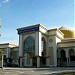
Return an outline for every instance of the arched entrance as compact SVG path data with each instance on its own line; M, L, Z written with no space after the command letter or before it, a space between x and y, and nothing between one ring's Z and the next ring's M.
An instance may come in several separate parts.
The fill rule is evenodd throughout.
M66 66L66 55L65 50L62 50L60 51L61 55L61 61L60 66Z
M32 66L36 66L37 63L36 58L35 56L34 58L35 54L35 39L31 36L30 36L26 38L24 42L23 57L24 55L23 65L27 66L28 65Z
M69 52L69 60L70 58L69 66L75 66L75 53L73 49L70 49Z

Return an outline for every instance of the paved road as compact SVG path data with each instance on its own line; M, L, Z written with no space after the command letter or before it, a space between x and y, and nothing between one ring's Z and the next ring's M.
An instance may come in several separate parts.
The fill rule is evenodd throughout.
M51 75L49 74L53 73L66 72L66 71L68 72L72 71L75 72L75 68L74 67L72 68L6 68L2 69L4 70L0 69L0 75Z

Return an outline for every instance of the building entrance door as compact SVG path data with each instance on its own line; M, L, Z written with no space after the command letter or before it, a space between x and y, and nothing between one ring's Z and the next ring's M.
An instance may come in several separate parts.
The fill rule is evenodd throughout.
M36 68L37 64L37 57L33 57L32 61L33 59L33 66L35 66Z
M41 57L40 60L40 66L44 67L45 65L46 67L46 58L45 57Z

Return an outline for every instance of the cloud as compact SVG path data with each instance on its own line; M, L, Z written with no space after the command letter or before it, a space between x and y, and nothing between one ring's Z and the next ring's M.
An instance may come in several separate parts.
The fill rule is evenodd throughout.
M11 1L9 0L0 0L0 7L1 7L7 3Z
M1 1L4 3L7 3L11 0L3 0L5 1Z

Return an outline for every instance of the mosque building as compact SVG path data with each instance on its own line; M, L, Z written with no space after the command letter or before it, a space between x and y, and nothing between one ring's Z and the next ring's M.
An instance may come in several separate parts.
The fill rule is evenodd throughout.
M48 29L45 28L45 27L40 24L36 24L36 25L29 26L27 27L19 28L17 29L19 36L19 62L20 66L34 66L38 67L49 66L56 66L54 67L59 66L75 66L75 39L73 31L67 28L63 27L63 26L58 29L57 28L48 30Z
M19 46L12 44L0 44L0 49L3 49L5 52L4 57L5 55L5 61L7 62L11 62L12 64L12 62L17 64L21 67L50 67L65 66L75 66L75 34L73 30L63 27L63 26L59 28L49 29L46 28L40 24L35 24L37 25L33 25L25 27L19 28L17 29L19 37Z

